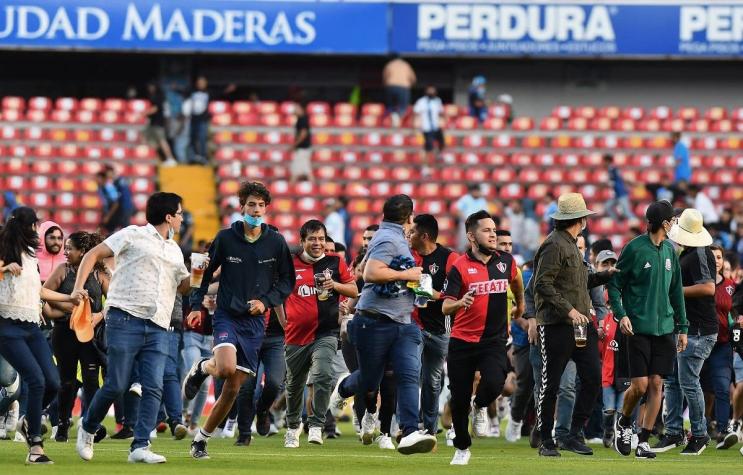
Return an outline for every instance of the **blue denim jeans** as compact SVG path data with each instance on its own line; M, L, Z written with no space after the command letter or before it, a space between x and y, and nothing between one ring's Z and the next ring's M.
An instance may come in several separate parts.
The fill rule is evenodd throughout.
M207 159L207 150L208 128L209 122L208 120L204 120L192 118L190 125L190 144L194 152L195 157L198 157L199 160L203 160Z
M20 384L10 389L16 381L17 377L17 373L9 363L5 359L0 356L0 392L0 414L5 414L9 408L13 401L17 400L20 394Z
M284 336L279 336L264 337L258 357L260 364L255 378L249 377L240 389L237 402L238 406L238 430L240 435L246 435L251 433L251 425L256 414L269 410L274 401L282 390L286 373L286 366L284 354ZM258 383L263 379L263 387Z
M42 409L48 406L56 396L60 383L58 371L54 365L49 344L37 324L28 322L16 321L0 317L0 355L17 371L27 388L26 418L28 422L28 433L30 440L40 436Z
M181 359L183 363L182 370L183 375L187 374L194 363L201 358L207 358L212 355L213 339L213 335L203 335L197 332L185 331L183 334L183 347L181 353ZM184 401L183 406L191 414L190 425L196 426L203 410L208 396L208 390L211 379L209 376L202 384L195 398L191 401Z
M575 364L572 360L567 363L560 381L560 385L557 398L555 424L555 435L557 439L565 438L569 433L572 421L572 416L576 392L576 368ZM530 349L529 358L532 365L534 380L534 398L536 402L539 398L539 392L541 388L542 361L539 349L537 345L530 345Z
M110 307L106 319L106 336L108 345L107 356L107 373L103 386L96 394L83 420L83 427L86 432L94 433L106 416L109 408L114 401L129 388L133 368L137 363L139 372L139 381L142 386L142 395L139 406L139 413L134 429L134 439L131 445L132 450L148 446L150 439L150 433L155 427L162 396L164 371L168 348L168 331L150 321L135 317L119 309Z
M443 369L447 354L449 339L449 334L436 335L421 329L422 342L419 348L419 352L421 364L421 390L420 411L424 429L435 435L438 427L439 399L441 388Z
M623 391L617 391L614 386L602 386L603 409L605 414L607 411L619 413L622 410L625 392Z
M163 388L162 401L167 417L167 421L171 427L175 425L183 423L183 401L181 391L181 374L179 368L181 344L182 342L182 332L178 331L167 331L168 349L168 353L166 359L163 380Z
M730 387L733 368L733 352L732 345L729 343L716 344L713 348L703 367L701 381L705 392L709 391L714 393L714 412L718 430L723 430L727 427L730 415Z
M419 403L418 387L421 368L418 348L422 341L420 330L416 323L402 324L389 320L371 318L360 312L348 325L349 337L358 350L360 385L367 395L376 393L380 386L387 364L391 364L397 381L397 405L403 437L418 429ZM367 407L370 412L376 412L376 397L373 401L367 398Z
M683 398L687 399L689 407L689 414L693 436L698 437L706 435L707 431L705 415L705 404L704 397L700 382L700 375L704 362L710 354L717 338L717 334L703 336L695 335L688 335L688 344L684 352L678 353L674 367L674 373L666 379L664 387L667 416L665 420L666 432L670 435L678 435L683 433Z

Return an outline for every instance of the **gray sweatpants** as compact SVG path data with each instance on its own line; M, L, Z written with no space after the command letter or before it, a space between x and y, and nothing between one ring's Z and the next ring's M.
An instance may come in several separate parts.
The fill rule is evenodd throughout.
M334 335L317 338L313 343L305 345L285 345L285 356L287 368L286 380L287 400L287 423L289 428L298 428L301 420L304 391L309 375L313 384L314 394L312 402L312 414L308 419L309 427L318 427L323 428L335 377L333 366L333 360L337 351L338 339Z

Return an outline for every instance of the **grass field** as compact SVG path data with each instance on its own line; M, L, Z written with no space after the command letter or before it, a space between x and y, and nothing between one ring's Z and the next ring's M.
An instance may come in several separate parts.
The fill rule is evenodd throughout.
M209 443L210 460L193 461L188 454L190 440L174 441L162 435L153 442L153 450L167 457L168 463L156 466L136 465L126 463L129 441L115 441L107 439L96 445L95 458L90 462L84 462L76 456L74 440L64 444L46 441L47 454L56 462L51 466L25 467L23 463L26 451L25 444L0 440L0 475L14 475L31 471L52 474L78 475L137 474L141 473L164 474L229 474L322 473L328 475L369 474L434 474L455 472L501 474L523 473L556 475L561 474L650 474L699 475L743 474L743 459L738 446L727 451L718 451L710 446L700 457L681 457L677 452L662 454L654 461L636 461L632 458L622 458L613 451L594 446L595 456L583 457L567 452L559 459L540 459L525 438L513 445L502 439L478 439L473 442L471 463L465 467L452 467L448 465L455 449L446 446L441 433L437 451L431 454L404 456L392 451L381 451L376 445L364 446L353 437L350 424L341 425L344 434L341 438L326 441L324 446L310 446L303 436L300 449L283 449L283 433L270 438L257 437L249 447L235 447L232 440L215 439Z

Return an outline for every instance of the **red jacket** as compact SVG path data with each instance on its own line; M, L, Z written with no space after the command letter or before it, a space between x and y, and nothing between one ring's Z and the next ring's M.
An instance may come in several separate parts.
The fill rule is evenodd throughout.
M619 325L615 319L612 312L604 317L602 324L605 334L604 339L599 342L599 349L602 360L602 387L608 387L614 385L615 371L615 359L619 351L619 346L618 339L616 338Z

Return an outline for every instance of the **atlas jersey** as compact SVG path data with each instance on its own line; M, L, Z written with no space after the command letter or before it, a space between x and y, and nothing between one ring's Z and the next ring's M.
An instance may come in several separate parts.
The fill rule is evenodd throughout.
M421 256L414 251L412 253L417 265L423 268L423 273L431 276L433 289L437 291L441 291L447 276L459 255L448 248L437 244L436 249L431 253L425 256ZM449 316L444 316L442 310L443 299L429 301L425 308L415 308L413 314L413 318L420 328L433 334L439 335L447 333L451 331L451 326Z

